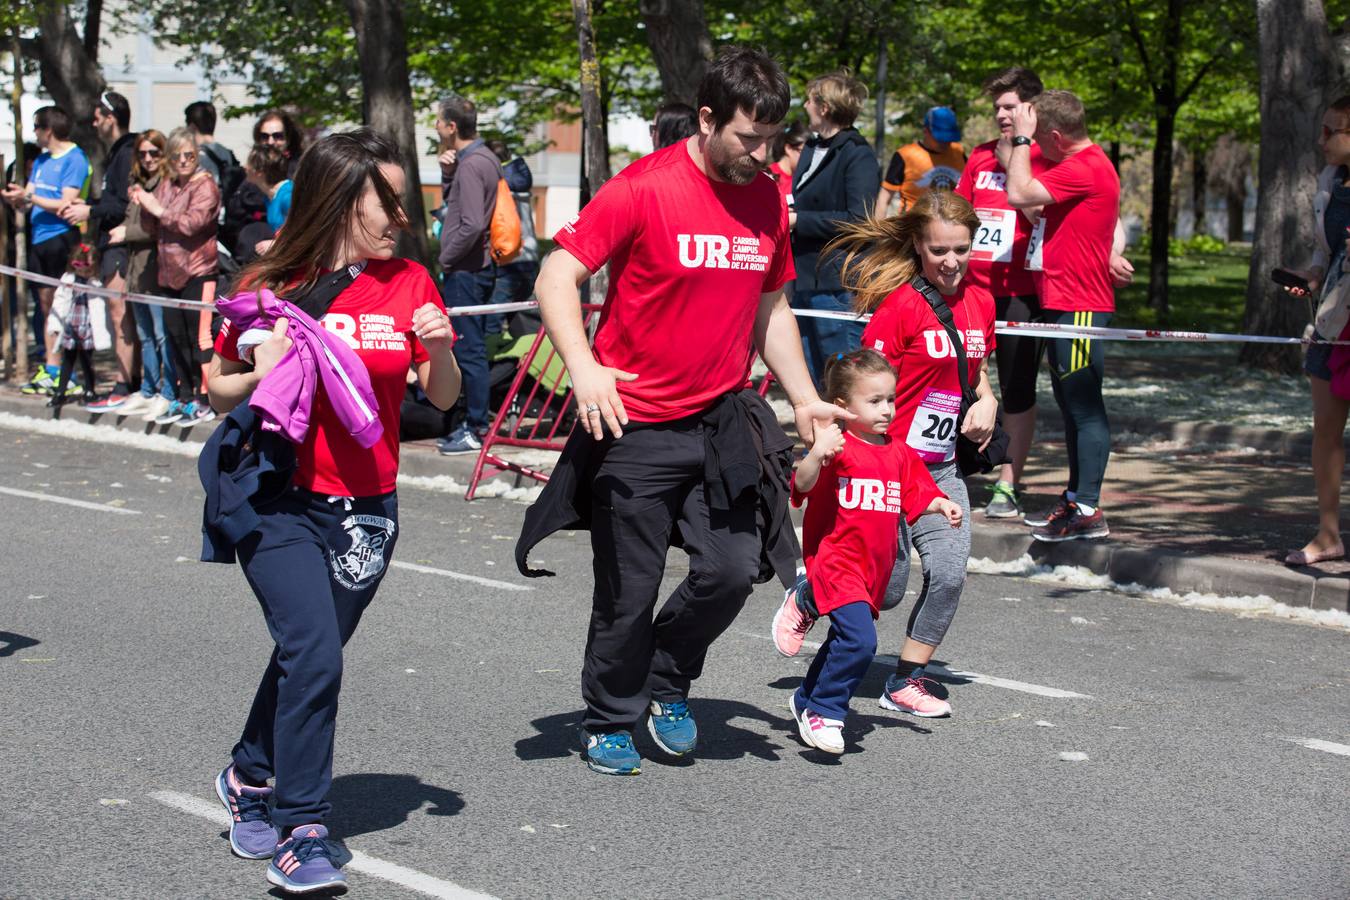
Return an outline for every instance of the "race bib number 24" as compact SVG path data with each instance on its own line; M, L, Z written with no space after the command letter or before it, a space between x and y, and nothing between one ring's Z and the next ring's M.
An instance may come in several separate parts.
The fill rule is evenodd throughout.
M976 208L976 212L980 220L980 226L973 237L971 259L1000 263L1011 263L1016 229L1016 211Z

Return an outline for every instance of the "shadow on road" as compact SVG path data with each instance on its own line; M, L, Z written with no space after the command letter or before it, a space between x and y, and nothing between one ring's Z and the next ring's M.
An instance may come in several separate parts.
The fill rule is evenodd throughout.
M37 645L41 643L38 639L5 631L0 631L0 658L11 656L17 652Z
M426 814L432 816L453 816L464 808L464 801L458 792L422 782L416 775L405 774L361 773L340 776L334 779L330 794L333 809L326 821L332 833L342 838L350 838L399 826L429 803Z

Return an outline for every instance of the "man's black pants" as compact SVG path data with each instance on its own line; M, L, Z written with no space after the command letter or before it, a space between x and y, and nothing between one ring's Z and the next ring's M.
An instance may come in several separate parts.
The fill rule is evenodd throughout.
M593 483L592 534L595 585L592 614L582 677L582 694L587 707L583 725L592 734L633 729L652 699L670 703L687 697L691 682L701 674L708 647L735 620L751 591L762 551L753 502L728 511L711 510L706 500L704 427L696 417L675 422L641 426L616 441L608 437ZM675 590L652 621L674 527L678 527L689 561L689 574Z

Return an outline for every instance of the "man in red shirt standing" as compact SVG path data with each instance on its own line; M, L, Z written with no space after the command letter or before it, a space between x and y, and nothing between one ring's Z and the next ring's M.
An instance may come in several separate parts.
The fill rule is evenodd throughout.
M1007 174L995 151L1000 144L1011 147L1013 114L1019 104L1031 101L1043 91L1042 81L1032 70L1014 66L990 75L982 87L991 100L1001 138L974 148L954 192L970 201L982 223L974 238L965 282L992 292L998 321L1035 322L1042 318L1033 273L1026 268L1027 249L1040 210L1012 208L1007 199ZM1037 376L1044 347L1041 339L1013 334L1001 335L995 351L1000 388L1003 425L1009 436L1009 462L1002 467L985 515L991 518L1014 518L1022 515L1018 488L1035 429ZM1030 166L1033 176L1044 167L1038 147L1030 146Z
M778 65L762 53L732 47L711 65L698 91L698 134L638 160L611 179L556 237L557 250L546 260L536 286L543 320L571 375L580 420L543 496L527 516L517 555L519 564L542 530L535 527L560 502L563 482L588 498L594 562L593 610L582 675L584 757L591 769L608 774L637 774L641 762L631 732L646 715L651 738L668 755L692 752L698 734L686 701L691 683L701 672L707 649L736 616L760 575L766 529L755 423L768 407L749 405L743 392L757 351L794 403L799 431L807 439L841 412L818 398L807 370L797 325L781 289L794 276L786 209L765 168L768 149L790 104L789 84ZM611 281L592 349L583 322L577 287L608 262ZM674 530L689 556L690 572L652 620ZM751 497L731 485L749 474ZM786 470L776 505L786 512ZM750 463L737 473L737 457Z
M1087 136L1083 104L1068 91L1046 91L1033 101L1020 103L1013 115L1013 137L1002 158L1007 174L1007 200L1014 209L1044 208L1027 250L1026 267L1034 273L1046 322L1093 327L1108 326L1115 308L1110 265L1117 232L1120 190L1118 175L1104 151ZM1054 394L1064 419L1069 469L1068 488L1044 519L1027 518L1036 539L1049 542L1104 537L1110 532L1099 506L1101 486L1110 450L1110 429L1102 394L1104 371L1104 342L1085 337L1048 340L1047 345ZM1043 156L1044 170L1032 173L1032 138Z

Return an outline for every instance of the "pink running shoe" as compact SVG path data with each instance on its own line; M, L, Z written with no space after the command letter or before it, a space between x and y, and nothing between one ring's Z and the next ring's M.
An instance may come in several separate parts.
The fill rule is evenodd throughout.
M930 718L946 717L951 715L951 706L949 702L933 695L928 688L929 679L923 677L902 679L895 673L888 677L884 691L879 700L879 706L884 709L906 713L919 717Z
M801 610L798 601L799 594L807 583L805 578L801 577L785 594L785 599L774 615L771 628L772 639L777 650L783 657L795 657L800 651L806 636L817 620Z
M793 717L797 724L801 739L808 746L831 754L840 755L844 753L844 741L842 735L842 721L824 718L809 708L797 711L794 693L790 698L789 704Z

